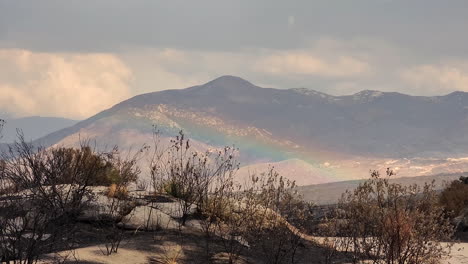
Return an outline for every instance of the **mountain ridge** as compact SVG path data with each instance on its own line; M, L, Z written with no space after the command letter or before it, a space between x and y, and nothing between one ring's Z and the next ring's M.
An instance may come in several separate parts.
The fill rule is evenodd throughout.
M255 85L248 81L236 76L229 75L225 75L201 85L197 85L181 89L172 89L150 92L138 95L135 96L123 101L124 102L138 97L149 96L156 93L167 92L181 91L185 90L193 92L197 92L205 90L213 91L214 90L209 88L215 88L216 91L227 91L227 88L237 89L240 87L247 87L255 89L259 88L262 89L269 89L281 91L296 91L298 90L309 91L313 94L318 95L324 95L328 97L339 98L346 98L369 94L373 94L377 93L381 95L387 95L402 96L420 98L448 98L462 95L468 97L468 92L460 91L454 91L444 95L427 96L406 94L398 92L387 92L376 90L361 90L361 91L346 95L333 95L310 88L284 88L286 89L278 88L260 87Z
M278 163L282 171L315 172L324 174L310 178L303 182L326 182L339 174L346 178L346 174L357 175L356 169L365 177L370 169L385 167L388 160L399 160L394 165L406 171L402 175L426 175L430 173L468 171L463 162L450 162L447 158L468 157L468 96L463 92L451 93L445 96L430 97L406 95L398 93L367 90L352 95L334 96L307 89L285 89L263 88L235 76L223 76L207 83L177 90L167 90L138 95L123 101L73 126L55 132L36 141L44 145L72 145L80 139L90 139L108 146L113 145L127 146L143 144L145 140L150 142L155 124L165 138L170 137L183 130L197 145L219 147L233 144L241 150L241 164L255 168L255 164ZM297 159L303 162L280 162ZM294 164L304 167L296 170ZM311 168L304 168L305 164L309 164Z
M307 111L321 111L327 113L325 117L310 121L323 125L328 123L323 119L335 120L343 119L341 126L352 126L359 123L363 126L370 125L378 118L386 118L397 113L402 116L409 112L409 119L414 115L421 115L433 112L434 118L425 123L432 123L442 108L429 111L423 108L429 108L439 105L447 100L454 99L459 103L466 97L466 102L468 106L468 97L466 92L454 92L444 96L429 97L408 95L397 93L366 90L351 95L335 96L312 90L312 94L308 96L298 92L297 88L287 89L262 88L238 77L228 75L219 77L205 84L177 90L166 90L138 95L123 101L106 110L78 123L73 127L62 130L63 133L80 130L78 129L103 117L111 115L125 108L136 108L143 109L148 106L161 105L175 106L179 108L200 110L229 119L232 123L243 122L244 117L254 114L252 111L264 112L262 119L268 118L268 113L275 114L276 108L289 108L284 110L299 112L298 114L287 118L300 122L300 114L306 121ZM460 115L465 115L465 109L454 109L452 104L445 104L442 110L450 110ZM405 101L405 108L391 106L400 101ZM260 118L249 120L248 125L255 125L260 122ZM241 89L245 93L231 93L236 89ZM354 112L354 116L346 118L347 112ZM356 101L364 103L364 107L356 106ZM355 96L363 96L365 99L356 100ZM327 128L337 131L344 128ZM59 137L62 133L58 131L54 135ZM374 106L383 100L387 100L380 105ZM407 120L406 125L415 120ZM314 133L322 133L320 128ZM270 132L269 127L262 127ZM368 100L369 96L376 100ZM282 113L276 113L281 118ZM421 106L414 106L415 102ZM226 93L226 89L232 92ZM248 109L242 109L241 105ZM47 143L52 140L45 140ZM330 100L330 98L339 100ZM439 100L430 100L434 98Z

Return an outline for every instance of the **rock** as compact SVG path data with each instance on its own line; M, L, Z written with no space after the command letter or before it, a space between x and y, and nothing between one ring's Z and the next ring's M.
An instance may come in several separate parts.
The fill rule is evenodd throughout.
M119 225L125 229L138 230L153 231L163 229L177 229L179 226L178 222L171 216L156 208L153 208L149 206L137 206Z
M131 230L139 230L152 231L162 229L179 229L179 224L178 219L181 218L182 214L179 202L173 197L162 195L153 196L146 192L130 192L129 197L135 208L117 225L123 228ZM94 187L92 190L93 194L93 198L83 213L79 218L80 221L93 222L100 221L107 218L110 219L109 209L115 198L109 198L106 194L106 187ZM199 221L193 220L189 220L186 225L197 229L201 229ZM190 213L194 213L197 207L193 205L190 209Z

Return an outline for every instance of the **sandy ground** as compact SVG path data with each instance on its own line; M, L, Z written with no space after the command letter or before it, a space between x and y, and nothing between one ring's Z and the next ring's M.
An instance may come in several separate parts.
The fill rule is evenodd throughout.
M158 238L150 236L145 236L134 239L123 241L117 253L106 255L106 248L105 244L100 244L76 249L72 252L60 252L58 256L63 257L65 256L69 260L65 263L87 263L91 264L104 263L115 263L120 264L133 263L137 264L158 263L179 263L184 260L188 260L180 246L171 239L167 242L161 241L157 242ZM51 254L40 263L52 263L54 259L57 255ZM170 262L171 259L178 262Z
M118 252L107 256L105 244L98 244L76 249L72 252L60 252L58 256L62 258L67 256L67 261L64 263L77 263L92 264L105 263L128 264L133 263L137 264L160 263L165 264L188 263L198 264L211 263L224 263L212 258L224 249L218 243L214 243L211 247L211 254L208 256L206 252L203 234L197 231L185 230L182 234L176 231L144 232L138 235L132 235L131 239L123 240ZM54 259L57 254L49 254L39 263L54 263Z
M142 235L123 242L117 253L107 256L104 253L106 249L104 244L94 245L77 249L71 254L68 252L60 252L61 257L68 255L68 261L65 263L77 263L92 264L105 263L128 264L132 263L139 264L158 263L165 264L188 263L200 264L209 263L217 263L215 264L227 263L222 253L223 249L220 245L212 245L212 252L211 256L215 255L218 257L212 258L207 257L204 245L204 239L200 233L184 233L182 236L176 232L162 232L158 233L146 233ZM451 258L442 261L442 264L468 264L468 243L456 243L452 250ZM320 253L313 249L309 249L310 253L298 263L321 263L319 255ZM250 258L245 257L240 263L244 264L249 263L260 263ZM53 263L52 257L55 255L50 255L49 258L45 259L40 263Z
M445 264L468 264L468 243L458 243L453 246L451 254L451 258L442 262Z
M179 216L178 204L173 202L154 203L157 209L151 211L151 220L164 229L164 231L154 229L150 232L136 231L128 231L127 239L123 240L118 252L106 256L106 244L98 244L88 240L87 246L77 249L72 252L59 252L59 258L67 257L67 263L85 263L89 264L108 263L124 264L137 263L160 263L165 264L188 263L214 263L218 264L227 263L223 253L225 249L221 241L214 241L210 247L210 255L206 251L204 236L199 226L189 224L182 232L178 231L178 225L174 219ZM324 238L303 235L302 237L306 243L310 242L309 245L300 250L301 259L300 263L322 263L323 252L312 244ZM452 249L451 257L441 262L445 264L468 264L468 243L456 243ZM147 224L143 219L147 219L151 208L147 206L141 206L132 215L127 224L134 230L138 230ZM244 260L238 263L259 263L252 252L252 256L244 256ZM54 263L54 254L49 254L40 263ZM106 200L100 202L105 205ZM295 229L292 225L290 228Z

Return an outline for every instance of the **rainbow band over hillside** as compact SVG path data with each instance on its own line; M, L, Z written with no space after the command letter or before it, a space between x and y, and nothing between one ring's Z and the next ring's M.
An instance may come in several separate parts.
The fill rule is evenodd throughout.
M255 136L240 136L231 133L227 135L215 127L210 127L196 124L190 121L178 118L177 123L181 126L188 137L211 145L220 146L230 145L239 149L241 157L240 156L241 167L255 162L274 163L294 159L301 160L311 166L308 169L312 175L303 175L303 177L313 177L322 182L330 182L352 180L359 178L364 178L368 175L360 175L360 172L355 170L338 168L334 166L327 166L324 164L340 160L344 155L333 153L320 149L310 148L306 150L302 147L295 148L289 144L285 144L286 140L282 140L270 137L266 140ZM168 136L174 135L178 132L173 129L167 129Z

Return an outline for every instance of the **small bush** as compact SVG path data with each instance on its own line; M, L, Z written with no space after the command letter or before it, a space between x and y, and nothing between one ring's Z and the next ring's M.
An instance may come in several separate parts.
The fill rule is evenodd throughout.
M340 245L347 245L352 252L352 261L357 264L370 259L375 263L400 263L405 264L436 263L450 252L450 244L446 245L439 242L449 240L454 232L453 227L445 217L443 210L438 201L438 196L433 184L426 184L423 188L416 185L410 186L404 186L389 182L389 177L393 175L392 170L387 170L387 178L382 178L377 171L372 172L371 179L358 186L353 192L348 191L344 194L339 206L341 212L338 216L336 234L345 236L337 239Z
M182 187L181 185L174 181L166 181L168 182L164 183L163 188L165 193L175 198L183 198L183 194Z
M465 177L461 177L460 180L456 180L452 182L444 189L440 195L440 201L449 215L453 217L459 216L463 209L468 207L468 182Z
M107 196L112 198L123 199L124 199L128 197L128 191L126 186L120 186L116 184L111 184L108 189Z
M190 142L185 136L181 130L179 134L174 140L170 140L172 145L167 149L167 159L162 165L160 160L151 161L151 176L155 190L161 189L168 194L178 199L181 212L181 225L185 225L187 218L192 212L192 208L196 207L198 212L202 212L211 191L215 188L215 184L218 180L234 173L237 169L237 163L234 158L235 148L227 147L217 151L207 151L203 153L199 152L192 148Z
M54 158L59 159L63 162L63 167L60 167L62 176L59 181L64 184L69 184L77 180L82 181L86 179L91 186L108 186L112 184L119 184L136 181L138 176L139 170L135 170L134 160L125 161L119 160L117 148L108 153L100 153L87 146L83 146L79 149L73 148L68 148L62 147L51 150L51 153ZM93 177L90 179L87 177L86 172L93 172ZM81 167L84 173L77 173L76 167Z

